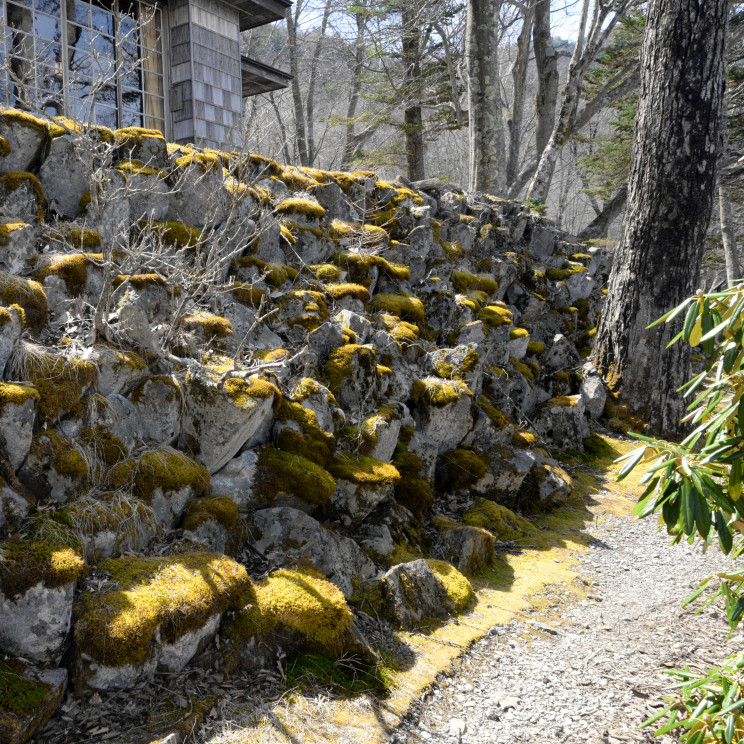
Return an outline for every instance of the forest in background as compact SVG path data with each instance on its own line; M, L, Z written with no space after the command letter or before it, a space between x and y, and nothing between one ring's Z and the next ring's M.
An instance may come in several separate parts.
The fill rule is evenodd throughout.
M242 52L288 70L295 76L289 89L245 100L246 147L285 162L326 169L373 169L388 179L404 172L412 181L435 177L460 188L476 187L469 179L469 53L466 3L447 0L387 0L381 3L368 0L297 0L284 23L243 33ZM501 111L499 148L502 154L498 195L531 200L553 218L557 226L585 239L620 239L639 83L639 57L644 28L646 3L637 1L597 4L582 25L581 3L550 0L488 0L483 11L495 11L493 29L498 46L498 85L490 86L488 106ZM740 4L733 3L727 48L729 81L727 100L728 138L704 264L706 287L725 277L723 242L737 257L744 230L744 194L735 179L741 172L742 26ZM552 134L559 134L554 168L543 197L530 199L530 180Z

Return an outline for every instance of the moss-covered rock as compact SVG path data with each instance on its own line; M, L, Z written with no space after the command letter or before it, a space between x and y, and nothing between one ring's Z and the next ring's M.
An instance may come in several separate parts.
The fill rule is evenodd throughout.
M531 522L517 515L506 507L488 499L479 498L463 516L464 524L485 529L492 533L500 541L510 541L519 539L537 530Z
M38 282L26 279L0 271L0 303L5 306L11 306L16 305L23 309L25 325L35 332L39 331L48 323L48 307L47 298L43 288Z
M376 379L374 374L376 365L376 354L374 348L370 346L350 344L335 349L329 354L325 367L325 371L329 389L343 406L352 408L359 405L362 400L368 400L373 393L376 386Z

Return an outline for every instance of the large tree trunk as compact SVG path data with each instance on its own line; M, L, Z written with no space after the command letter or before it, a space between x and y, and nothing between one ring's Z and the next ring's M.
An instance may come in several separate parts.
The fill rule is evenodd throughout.
M629 192L624 235L615 257L606 305L597 334L595 362L610 387L653 432L672 437L681 434L685 404L677 390L690 375L690 347L685 343L665 348L679 328L663 323L648 331L648 325L697 290L707 225L710 219L721 138L721 115L725 74L724 53L728 0L649 0L641 64L641 86L629 182Z
M503 193L505 186L505 142L500 90L498 51L498 23L501 0L470 0L468 4L466 40L466 51L468 70L470 189L498 194Z
M315 116L314 111L316 82L321 53L331 11L332 0L326 0L318 39L317 39L312 59L306 100L307 120L307 157L309 166L313 166L318 154L315 141L314 132L314 128Z
M423 118L421 103L421 70L420 31L412 0L404 0L402 10L403 37L402 42L402 59L404 67L404 86L411 102L404 110L404 128L408 176L412 181L425 179Z
M552 43L551 31L550 0L536 0L534 7L533 41L537 74L536 117L536 156L538 160L549 140L554 126L559 84L558 61L558 55Z

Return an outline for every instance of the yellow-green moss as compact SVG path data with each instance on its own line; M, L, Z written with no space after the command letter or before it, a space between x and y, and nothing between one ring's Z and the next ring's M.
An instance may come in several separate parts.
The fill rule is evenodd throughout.
M424 380L417 380L412 384L411 395L416 404L424 404L436 407L443 407L455 402L465 395L472 397L472 393L465 382L458 380L447 381L433 378L428 378Z
M325 217L326 211L321 205L314 201L296 198L291 198L283 201L276 207L275 212L278 214L300 214L306 217L316 219L321 219Z
M95 365L84 360L56 355L46 351L33 349L28 351L21 362L25 379L33 384L40 396L39 410L41 420L48 424L53 422L61 413L72 410L77 404L85 392L98 376Z
M296 279L298 272L294 268L281 264L271 264L252 256L237 258L236 263L238 267L245 268L255 267L263 274L265 274L265 280L268 285L273 288L280 288L285 282Z
M340 269L336 266L332 264L320 264L316 265L312 265L309 267L319 281L326 282L337 282L340 277Z
M512 423L510 418L493 405L485 396L481 396L479 400L475 404L477 408L487 415L490 420L500 429L504 428Z
M453 566L445 561L430 559L426 559L429 566L442 586L443 586L448 597L454 606L456 612L460 612L465 609L474 597L475 592L468 579Z
M493 278L483 275L476 275L463 271L453 271L451 275L451 279L456 290L461 293L465 293L469 290L478 290L490 295L495 293L498 289L499 285Z
M56 545L43 542L0 542L0 592L7 598L12 599L22 594L40 582L47 588L52 589L75 581L82 576L86 568L85 563L79 552L67 546Z
M559 396L552 398L548 401L548 405L556 407L572 407L577 406L580 398L580 396L576 395L572 395L570 396Z
M373 311L383 312L391 314L403 319L414 323L423 321L425 317L425 309L423 303L417 298L411 295L404 293L399 293L395 294L381 294L375 295L370 306Z
M41 269L37 270L33 276L42 283L48 276L57 276L63 281L68 292L74 295L78 295L84 290L88 277L88 265L94 265L103 259L102 254L75 253L71 254L56 255L50 258Z
M537 530L529 521L515 514L509 509L490 500L483 498L478 498L470 509L463 515L463 520L466 525L487 529L500 541L509 541L519 539Z
M231 287L232 296L241 304L255 308L259 307L262 299L266 296L265 291L249 284L244 284L236 281Z
M538 355L544 353L545 347L543 343L538 341L529 341L527 348L527 354Z
M513 445L522 449L528 449L537 446L539 442L539 438L536 434L522 430L516 430L512 436L512 440L511 441Z
M4 720L4 714L10 714L21 718L38 713L52 688L51 685L28 678L24 675L27 667L24 663L0 652L0 725L3 731L7 731Z
M325 579L321 573L307 566L297 568L282 569L273 573L266 579L254 585L250 603L226 627L226 636L238 644L253 636L269 639L281 638L286 634L299 638L299 643L304 650L314 650L335 655L343 651L353 620L352 613L339 589Z
M166 286L166 282L161 275L154 273L138 274L128 275L122 274L115 276L112 282L113 287L117 288L126 282L137 290L141 290L153 286Z
M25 111L17 109L0 108L0 116L10 125L18 125L34 129L41 133L47 134L49 130L49 122Z
M22 171L12 171L0 177L0 192L13 192L26 185L34 195L37 203L37 212L36 216L38 221L43 221L45 212L47 205L47 200L44 194L42 185L37 178L33 174Z
M114 667L130 664L141 664L151 656L158 638L167 643L172 643L186 633L200 628L212 617L232 607L237 608L249 590L251 583L243 566L220 553L196 552L167 557L139 557L127 556L102 562L100 568L109 573L118 586L117 590L95 595L84 595L82 611L75 625L76 644L97 662Z
M480 310L478 317L487 327L497 327L510 324L512 320L512 314L504 304L500 303L487 306Z
M124 146L133 146L141 144L143 139L151 138L164 141L164 135L158 130L133 126L114 130L115 141Z
M187 506L183 521L183 529L191 531L195 530L210 520L214 520L232 534L236 532L240 526L239 514L237 504L227 496L211 496L192 499Z
M222 317L210 314L204 312L184 317L182 323L186 330L202 332L206 337L223 338L233 333L232 327L230 321Z
M379 255L350 252L342 252L336 254L333 259L335 264L347 271L350 279L357 282L364 280L367 276L371 268L376 267L385 275L392 279L400 281L410 281L410 269L404 265L391 262Z
M458 365L447 363L440 358L435 358L434 365L434 371L437 377L444 379L464 380L468 374L476 368L480 360L480 354L473 349L469 349L464 356L460 364Z
M348 344L332 351L329 355L325 367L325 372L329 388L336 396L347 378L354 372L354 361L356 360L362 371L368 374L372 374L376 363L376 355L374 350L366 346L354 344Z
M370 295L368 289L362 285L353 283L341 283L339 284L330 284L325 287L326 292L336 300L340 300L346 297L351 297L359 300L365 303L369 301Z
M276 412L276 420L281 421L293 421L299 426L300 432L290 427L285 428L276 436L276 443L279 449L289 452L294 452L322 466L327 462L334 444L334 439L333 435L322 430L317 423L317 417L314 411L301 405L301 403L290 400L284 397Z
M207 490L210 481L209 474L205 467L182 453L168 447L164 447L158 450L151 451L118 464L109 471L107 479L110 486L117 488L132 487L132 493L146 503L151 503L155 491L160 489L163 493L177 491L186 487L191 487L197 497Z
M140 229L150 231L161 238L164 243L171 245L182 247L200 245L202 241L202 234L200 230L194 227L175 220L163 222L142 220L139 224Z
M465 449L453 449L440 456L437 465L436 479L437 487L442 493L447 493L470 488L486 475L488 468L481 456L471 450Z
M0 411L8 404L22 405L29 400L33 400L37 405L40 400L40 396L38 392L33 386L0 382Z
M115 140L114 132L107 127L98 125L80 124L68 118L60 116L56 116L52 120L48 122L49 134L52 139L71 134L79 134L84 133L90 136L95 140L109 144L114 144Z
M11 147L9 141L4 137L0 136L0 157L4 158L8 156L11 151Z
M381 461L366 455L355 455L340 450L329 462L328 467L329 472L337 478L361 485L395 485L400 479L400 474L394 465Z
M510 330L510 339L515 340L521 338L528 337L529 333L526 329L522 328L514 328Z
M27 227L27 223L21 222L16 223L12 223L0 224L0 247L3 247L7 245L13 232L20 229Z
M270 504L280 493L292 496L313 507L323 506L334 494L336 487L335 481L331 474L319 465L298 454L269 447L264 447L258 450L257 474L257 491L262 500Z
M382 228L375 225L367 224L350 223L334 219L330 226L329 233L330 237L337 241L359 239L364 245L373 245L378 246L387 242L389 238L388 233Z
M412 345L418 340L420 331L418 326L412 323L405 321L401 321L398 316L387 314L382 314L381 319L386 330L397 342L403 346Z
M65 240L82 252L90 251L101 246L101 239L99 233L93 230L72 225L61 225L49 236L55 239Z

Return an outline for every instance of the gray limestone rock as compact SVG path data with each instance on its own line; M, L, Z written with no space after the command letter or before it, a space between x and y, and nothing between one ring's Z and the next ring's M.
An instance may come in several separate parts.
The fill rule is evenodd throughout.
M213 495L227 496L237 504L240 511L244 513L255 507L257 497L254 493L254 489L258 458L258 454L253 450L247 450L242 452L236 457L230 460L219 470L212 475L211 482L211 491Z
M84 155L76 148L74 135L65 135L51 139L49 150L39 170L39 177L51 209L62 217L68 219L74 219L79 213L80 201L84 194L91 190L91 175L88 171Z
M8 312L0 317L0 377L1 379L7 363L23 331L23 321L21 315L15 307L4 308Z
M450 520L439 517L432 521L433 525L438 531L447 548L447 557L460 572L467 574L474 573L480 569L491 564L495 557L495 541L493 535L486 530L478 527L457 524Z
M37 499L44 501L51 499L61 504L67 502L71 496L81 494L87 491L89 475L87 464L76 446L54 430L38 432L34 437L27 456L18 474L20 480Z
M17 274L27 269L30 260L38 254L37 246L40 236L39 226L25 223L11 223L4 226L8 236L0 239L0 267L8 272Z
M128 396L139 413L141 428L141 435L144 440L167 445L172 444L177 438L180 432L183 402L180 383L170 378L161 376L151 376L143 379L132 389Z
M10 147L9 153L5 156L0 158L0 176L15 171L26 171L35 166L48 139L48 128L41 121L33 122L34 116L27 120L22 112L0 112L0 136L6 139Z
M36 416L37 401L31 396L17 401L7 400L0 408L0 448L14 470L19 468L29 451L33 436L33 428Z
M400 626L406 629L412 629L425 620L447 617L454 609L442 585L426 561L421 559L395 566L385 573L381 580L383 590L390 612Z
M0 590L0 615L3 619L0 629L0 648L12 654L44 663L57 663L61 657L66 639L71 626L72 607L75 582L55 587L46 587L43 583L39 582L18 596L5 596Z
M554 336L552 344L543 357L542 360L545 367L552 370L565 370L575 368L581 365L582 361L574 345L563 335L559 333Z
M588 370L585 368L584 376L581 384L580 393L582 399L587 413L591 419L597 419L601 417L604 411L607 395L607 391L604 382L596 369L592 368Z
M583 440L590 436L590 430L585 415L585 404L581 395L563 396L550 399L539 411L533 422L535 430L548 442L551 447L562 450L578 450L583 451Z
M24 173L18 178L4 183L0 179L0 223L39 223L43 214L43 203L41 194L37 192L38 183L33 175Z
M303 512L287 507L277 507L258 511L253 516L254 539L253 546L275 565L309 561L340 589L347 599L352 596L354 580L366 580L375 575L375 566L353 540L328 531L317 521Z
M15 528L19 521L23 519L29 512L31 506L26 498L18 493L6 484L0 487L0 535L9 532Z

